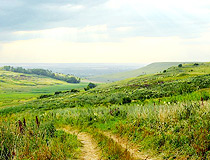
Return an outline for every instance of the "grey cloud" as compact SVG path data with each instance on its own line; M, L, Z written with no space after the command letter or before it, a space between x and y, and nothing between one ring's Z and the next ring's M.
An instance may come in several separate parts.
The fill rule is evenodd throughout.
M108 28L106 33L109 38L100 40L105 41L109 41L132 36L173 36L188 37L199 36L200 32L204 32L209 28L210 20L210 15L204 15L206 14L199 15L193 14L193 15L183 11L179 11L175 14L166 12L161 10L148 10L145 14L128 7L115 10L104 7L105 0L99 0L95 1L91 0L44 0L18 0L10 1L0 0L0 29L1 27L0 36L0 41L24 39L37 38L33 36L19 37L14 36L11 32L33 30L40 30L61 27L84 27L88 25L98 25L107 24ZM77 6L84 6L84 8L76 10L66 10L61 7L69 4ZM91 41L91 37L84 34L77 38L77 41ZM117 27L132 27L132 30L124 32L115 31Z

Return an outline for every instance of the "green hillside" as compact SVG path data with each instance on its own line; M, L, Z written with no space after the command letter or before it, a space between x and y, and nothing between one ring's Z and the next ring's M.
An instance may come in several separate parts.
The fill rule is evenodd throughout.
M155 62L157 63L153 63L141 68L135 70L124 72L117 73L105 75L96 76L88 77L89 80L100 82L110 82L122 80L128 78L135 77L146 74L152 74L156 73L161 72L166 69L167 69L172 66L176 66L181 63L183 64L189 63L187 62Z
M19 73L1 70L0 71L0 107L3 106L12 105L22 103L36 98L43 94L52 94L57 91L69 90L75 88L82 88L87 86L87 83L73 84L58 80L39 75L29 74Z
M80 152L78 139L72 137L68 139L69 143L66 143L67 133L71 135L73 130L79 130L78 134L74 134L78 137L79 133L88 133L93 137L101 151L101 158L106 159L131 160L136 159L201 159L210 159L210 67L210 63L193 63L170 67L164 72L131 78L117 82L97 86L96 88L85 91L62 93L46 98L34 100L20 105L0 109L1 118L0 123L4 124L0 129L1 134L0 139L4 148L0 158L10 157L7 159L12 159L12 153L15 152L17 157L24 159L32 159L37 156L41 159L51 159L67 159L72 157ZM18 126L17 122L26 120L27 125L23 127ZM135 152L130 152L129 143L134 147ZM146 156L139 158L134 157L139 153ZM117 141L116 137L124 138L121 142ZM122 142L128 142L123 147ZM2 140L7 138L7 142ZM40 150L40 145L44 148Z
M80 83L80 78L76 77L72 75L67 75L60 73L53 73L52 71L44 69L27 69L20 67L15 68L11 66L4 66L3 65L2 70L14 72L19 73L32 74L36 75L40 75L51 78L64 81L70 83Z

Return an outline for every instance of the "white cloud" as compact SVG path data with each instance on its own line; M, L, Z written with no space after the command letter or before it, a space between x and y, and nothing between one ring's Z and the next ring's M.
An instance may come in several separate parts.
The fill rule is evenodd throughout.
M0 54L0 58L1 62L67 62L81 62L79 63L88 62L99 62L104 63L108 62L119 63L128 62L135 63L146 63L158 61L209 61L210 57L210 48L209 44L210 40L210 30L207 32L202 34L200 38L183 39L177 36L167 37L140 37L126 38L119 42L101 42L85 43L64 41L60 41L53 39L38 39L30 40L18 41L7 43L2 44L2 48Z
M151 7L153 7L165 9L169 7L178 8L182 8L199 7L204 7L210 5L210 1L208 0L201 0L203 1L193 0L190 1L186 0L175 0L177 1L169 0L109 0L106 4L106 6L111 8L115 8L115 9L127 6L140 7L144 7L146 6L150 8Z
M106 32L107 30L107 25L97 25L93 26L87 26L78 30L81 32Z
M54 4L55 5L51 4L45 4L40 6L42 7L42 8L49 11L50 10L58 11L63 12L67 12L71 11L70 12L74 11L78 11L86 8L84 7L86 6L81 5L77 5L69 4L62 5Z
M192 1L186 0L110 0L104 5L108 8L113 9L118 9L125 10L130 8L131 12L135 12L144 17L149 17L154 14L158 19L161 14L165 14L165 16L170 17L174 20L174 19L178 19L189 18L189 16L193 16L202 19L209 14L210 14L210 1L208 0L200 0L202 1L196 0L190 0ZM186 14L188 14L188 17L186 17Z
M132 27L118 27L114 30L121 32L125 32L130 31L134 28Z
M107 33L107 25L96 25L94 26L88 26L80 28L72 27L62 27L50 29L43 30L27 31L19 31L12 33L16 36L20 38L28 37L30 39L39 38L43 38L61 40L67 40L67 39L71 41L80 41L80 39L84 39L84 38L88 41L94 40L95 39L99 40L102 39L107 38L106 31Z

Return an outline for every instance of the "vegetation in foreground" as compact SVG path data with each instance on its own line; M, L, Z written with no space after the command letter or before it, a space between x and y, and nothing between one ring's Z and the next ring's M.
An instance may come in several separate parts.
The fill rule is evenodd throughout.
M48 126L44 123L49 123L55 128L65 125L76 127L93 134L102 149L104 159L132 159L123 148L112 147L113 142L102 134L103 131L110 131L114 134L118 134L133 143L137 145L139 150L153 156L158 156L162 159L210 159L210 104L209 100L210 94L210 63L203 63L201 64L189 64L170 68L160 74L151 75L147 75L97 87L86 91L82 91L74 93L63 93L31 102L19 106L4 108L0 110L2 126L1 127L1 134L6 130L11 131L0 135L2 140L9 136L10 132L19 129L18 120L23 120L24 118L34 126L33 132L35 132L37 124L35 120L36 115L43 127ZM11 159L16 143L20 140L17 132L13 136L18 138L5 141L2 143L5 147L7 159ZM14 153L21 157L21 153L26 151L25 147L20 147L20 151ZM50 146L45 138L39 140L46 146ZM59 157L59 154L51 149L51 153ZM42 137L47 137L47 130L45 127L44 134ZM54 137L50 137L49 141L54 141ZM64 144L58 140L59 145ZM1 156L3 151L1 147Z

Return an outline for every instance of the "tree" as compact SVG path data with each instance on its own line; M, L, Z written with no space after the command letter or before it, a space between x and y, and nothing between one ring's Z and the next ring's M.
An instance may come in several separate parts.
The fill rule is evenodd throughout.
M182 67L182 64L179 64L178 67Z
M88 85L89 88L91 89L96 87L97 85L93 83L90 82Z

